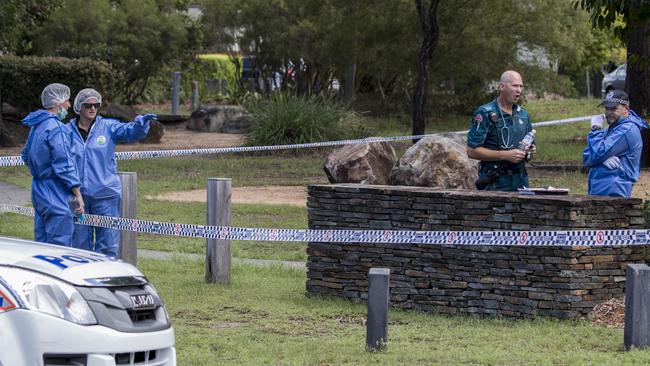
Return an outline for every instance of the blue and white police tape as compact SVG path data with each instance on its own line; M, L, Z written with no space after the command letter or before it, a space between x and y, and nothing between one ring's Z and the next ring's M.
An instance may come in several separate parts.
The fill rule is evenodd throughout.
M588 230L566 231L407 231L381 230L324 230L302 229L252 228L210 226L162 222L85 214L83 220L77 220L76 224L153 234L197 238L251 241L281 241L304 242L347 243L417 244L428 245L478 245L501 246L626 246L650 244L649 230ZM34 216L34 209L0 203L0 212L10 212L28 216Z
M360 139L331 141L297 144L274 145L268 146L250 146L188 149L166 150L143 151L116 152L115 156L117 160L127 160L198 155L217 154L227 153L267 151L292 149L313 148L346 145L410 140L423 138L444 133L405 136L381 137L372 137ZM533 123L533 127L546 126L590 120L592 116L587 116L558 120ZM4 167L25 165L20 156L2 156L0 159L0 167ZM467 131L446 132L459 135L467 132Z

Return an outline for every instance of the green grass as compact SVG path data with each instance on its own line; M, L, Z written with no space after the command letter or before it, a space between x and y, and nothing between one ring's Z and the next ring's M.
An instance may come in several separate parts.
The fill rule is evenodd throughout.
M238 227L267 227L293 229L303 229L307 227L306 207L283 205L232 204L232 225ZM158 201L146 200L139 203L139 216L148 220L206 225L206 205L202 203L174 203ZM236 257L281 260L302 261L306 260L305 243L301 242L232 241L231 245L232 255ZM205 253L205 239L182 238L147 234L140 234L138 238L138 248L175 252L198 253Z
M303 186L313 182L322 183L328 182L322 170L326 155L304 155L298 156L280 153L273 155L259 155L227 154L188 158L174 158L118 161L118 170L138 172L138 193L142 195L154 195L167 192L196 189L205 189L208 178L232 178L232 187L261 186L275 185L279 186L294 185Z
M634 365L650 363L650 351L623 352L623 329L595 326L587 321L562 321L544 318L514 321L492 318L446 317L410 311L390 310L389 346L385 352L373 353L364 351L366 306L338 299L305 296L306 272L275 267L255 267L234 263L230 285L206 284L203 279L204 263L177 256L173 261L160 261L140 258L137 265L155 285L165 299L175 330L179 365L457 365ZM187 158L153 159L117 162L121 171L138 172L139 219L205 224L205 204L163 202L144 198L167 192L205 188L207 177L231 177L233 186L301 185L326 182L322 169L327 151L297 156L286 153L267 155L237 154ZM535 162L579 163L588 124L563 125L538 129L538 155ZM280 205L256 205L232 204L233 226L295 228L307 228L306 208ZM304 243L289 243L236 241L232 243L233 256L246 258L305 260ZM572 117L598 113L589 109L593 101L566 100L550 102L531 102L527 106L535 121ZM138 235L139 247L182 253L204 253L204 240L150 235ZM569 187L573 194L586 192L586 179L584 173L569 171L539 171L530 179L532 186ZM0 235L32 238L33 218L12 214L0 214ZM405 135L411 133L410 121L407 117L367 121L378 136ZM468 116L449 116L428 121L427 132L463 130L470 124ZM0 168L0 180L29 188L31 176L24 167ZM397 149L403 150L409 143L401 143Z
M321 168L331 147L297 155L290 152L280 152L272 154L225 154L196 157L170 158L118 161L119 171L138 172L139 219L184 223L205 224L205 206L198 203L174 203L149 200L144 197L176 191L205 189L209 177L232 178L232 187L304 185L328 183ZM585 142L584 137L588 128L588 122L538 128L538 154L533 163L579 164ZM233 204L233 225L249 227L306 228L306 208L271 205L243 205ZM304 243L232 242L233 255L246 258L305 260ZM573 117L598 113L595 100L564 100L560 101L532 101L527 106L535 121ZM139 244L141 248L179 252L204 253L204 240L147 235L139 235ZM541 172L530 178L531 186L552 186L569 188L573 194L586 192L586 175L576 172ZM365 124L378 136L408 135L411 131L410 118L406 116L381 119L366 119ZM19 218L14 215L0 215L0 234L32 238L31 218ZM427 132L454 131L468 128L470 116L451 115L427 120ZM25 167L0 168L0 180L26 188L30 187L31 176ZM394 144L399 153L411 145L408 141Z
M202 261L188 261L179 257L172 261L140 260L139 266L164 297L175 331L179 365L456 365L461 364L484 365L636 365L650 363L650 351L623 352L623 329L595 326L587 321L563 321L543 318L516 321L493 318L447 317L410 311L391 310L389 317L389 344L385 352L365 352L365 306L340 299L305 296L305 272L274 267L256 267L234 264L230 285L205 284L203 277L204 268Z

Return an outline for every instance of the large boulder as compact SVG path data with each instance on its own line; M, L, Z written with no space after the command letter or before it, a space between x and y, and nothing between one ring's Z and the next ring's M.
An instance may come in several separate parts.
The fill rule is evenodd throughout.
M128 122L132 121L138 115L137 111L133 108L129 106L112 103L108 102L104 102L101 109L99 113L102 117L111 118L117 119L123 122Z
M409 148L393 169L390 175L392 184L398 185L436 187L451 189L476 189L474 184L478 174L478 165L476 161L468 158L466 152L466 145L462 136L451 134L444 134L425 138Z
M348 145L336 151L329 155L325 164L324 169L330 183L353 183L386 185L390 183L389 176L392 168L397 161L397 156L394 149L389 143L383 142L366 144Z
M205 132L219 132L244 131L248 128L249 114L242 106L236 105L216 105L214 106L207 106L197 110L192 113L187 123L187 129Z
M143 143L155 144L160 143L165 132L165 129L163 124L157 120L153 120L149 122L150 126L147 136L140 142Z
M134 120L138 114L136 110L130 106L128 106L107 102L102 105L100 115L104 117L117 119L123 122L130 122ZM165 131L164 125L160 121L154 120L150 122L150 128L146 138L139 142L144 143L160 143Z

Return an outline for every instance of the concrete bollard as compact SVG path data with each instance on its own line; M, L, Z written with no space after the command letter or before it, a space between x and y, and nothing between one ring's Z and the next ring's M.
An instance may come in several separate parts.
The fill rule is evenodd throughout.
M368 307L367 320L366 349L369 351L378 351L386 348L388 340L388 319L389 297L390 269L386 268L371 268L368 275L369 286L368 289Z
M180 88L181 72L175 71L172 77L172 115L179 115L180 93Z
M650 267L645 264L628 264L626 270L625 312L624 324L624 345L626 350L633 348L642 348L650 346Z
M137 173L133 172L118 172L122 188L122 194L120 206L120 217L135 219L137 216ZM137 265L137 233L132 231L122 230L120 232L120 242L119 257L123 260L133 265Z
M231 178L208 178L207 199L207 225L214 226L231 226ZM205 282L230 283L231 261L231 249L230 240L212 239L206 239Z

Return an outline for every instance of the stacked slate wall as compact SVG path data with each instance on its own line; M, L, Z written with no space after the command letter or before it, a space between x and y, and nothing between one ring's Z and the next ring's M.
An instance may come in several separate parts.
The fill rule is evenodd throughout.
M385 267L391 270L390 300L392 306L445 314L489 314L513 317L530 317L541 315L562 318L575 318L588 314L594 306L613 297L622 297L624 293L626 264L644 262L645 246L610 247L586 247L478 246L403 244L319 243L309 242L308 247L308 277L306 286L308 293L338 296L356 300L367 300L367 273L371 267ZM643 201L637 199L579 196L521 196L515 193L446 190L415 187L337 184L310 186L308 196L309 227L313 229L364 229L460 231L527 230L644 229Z

